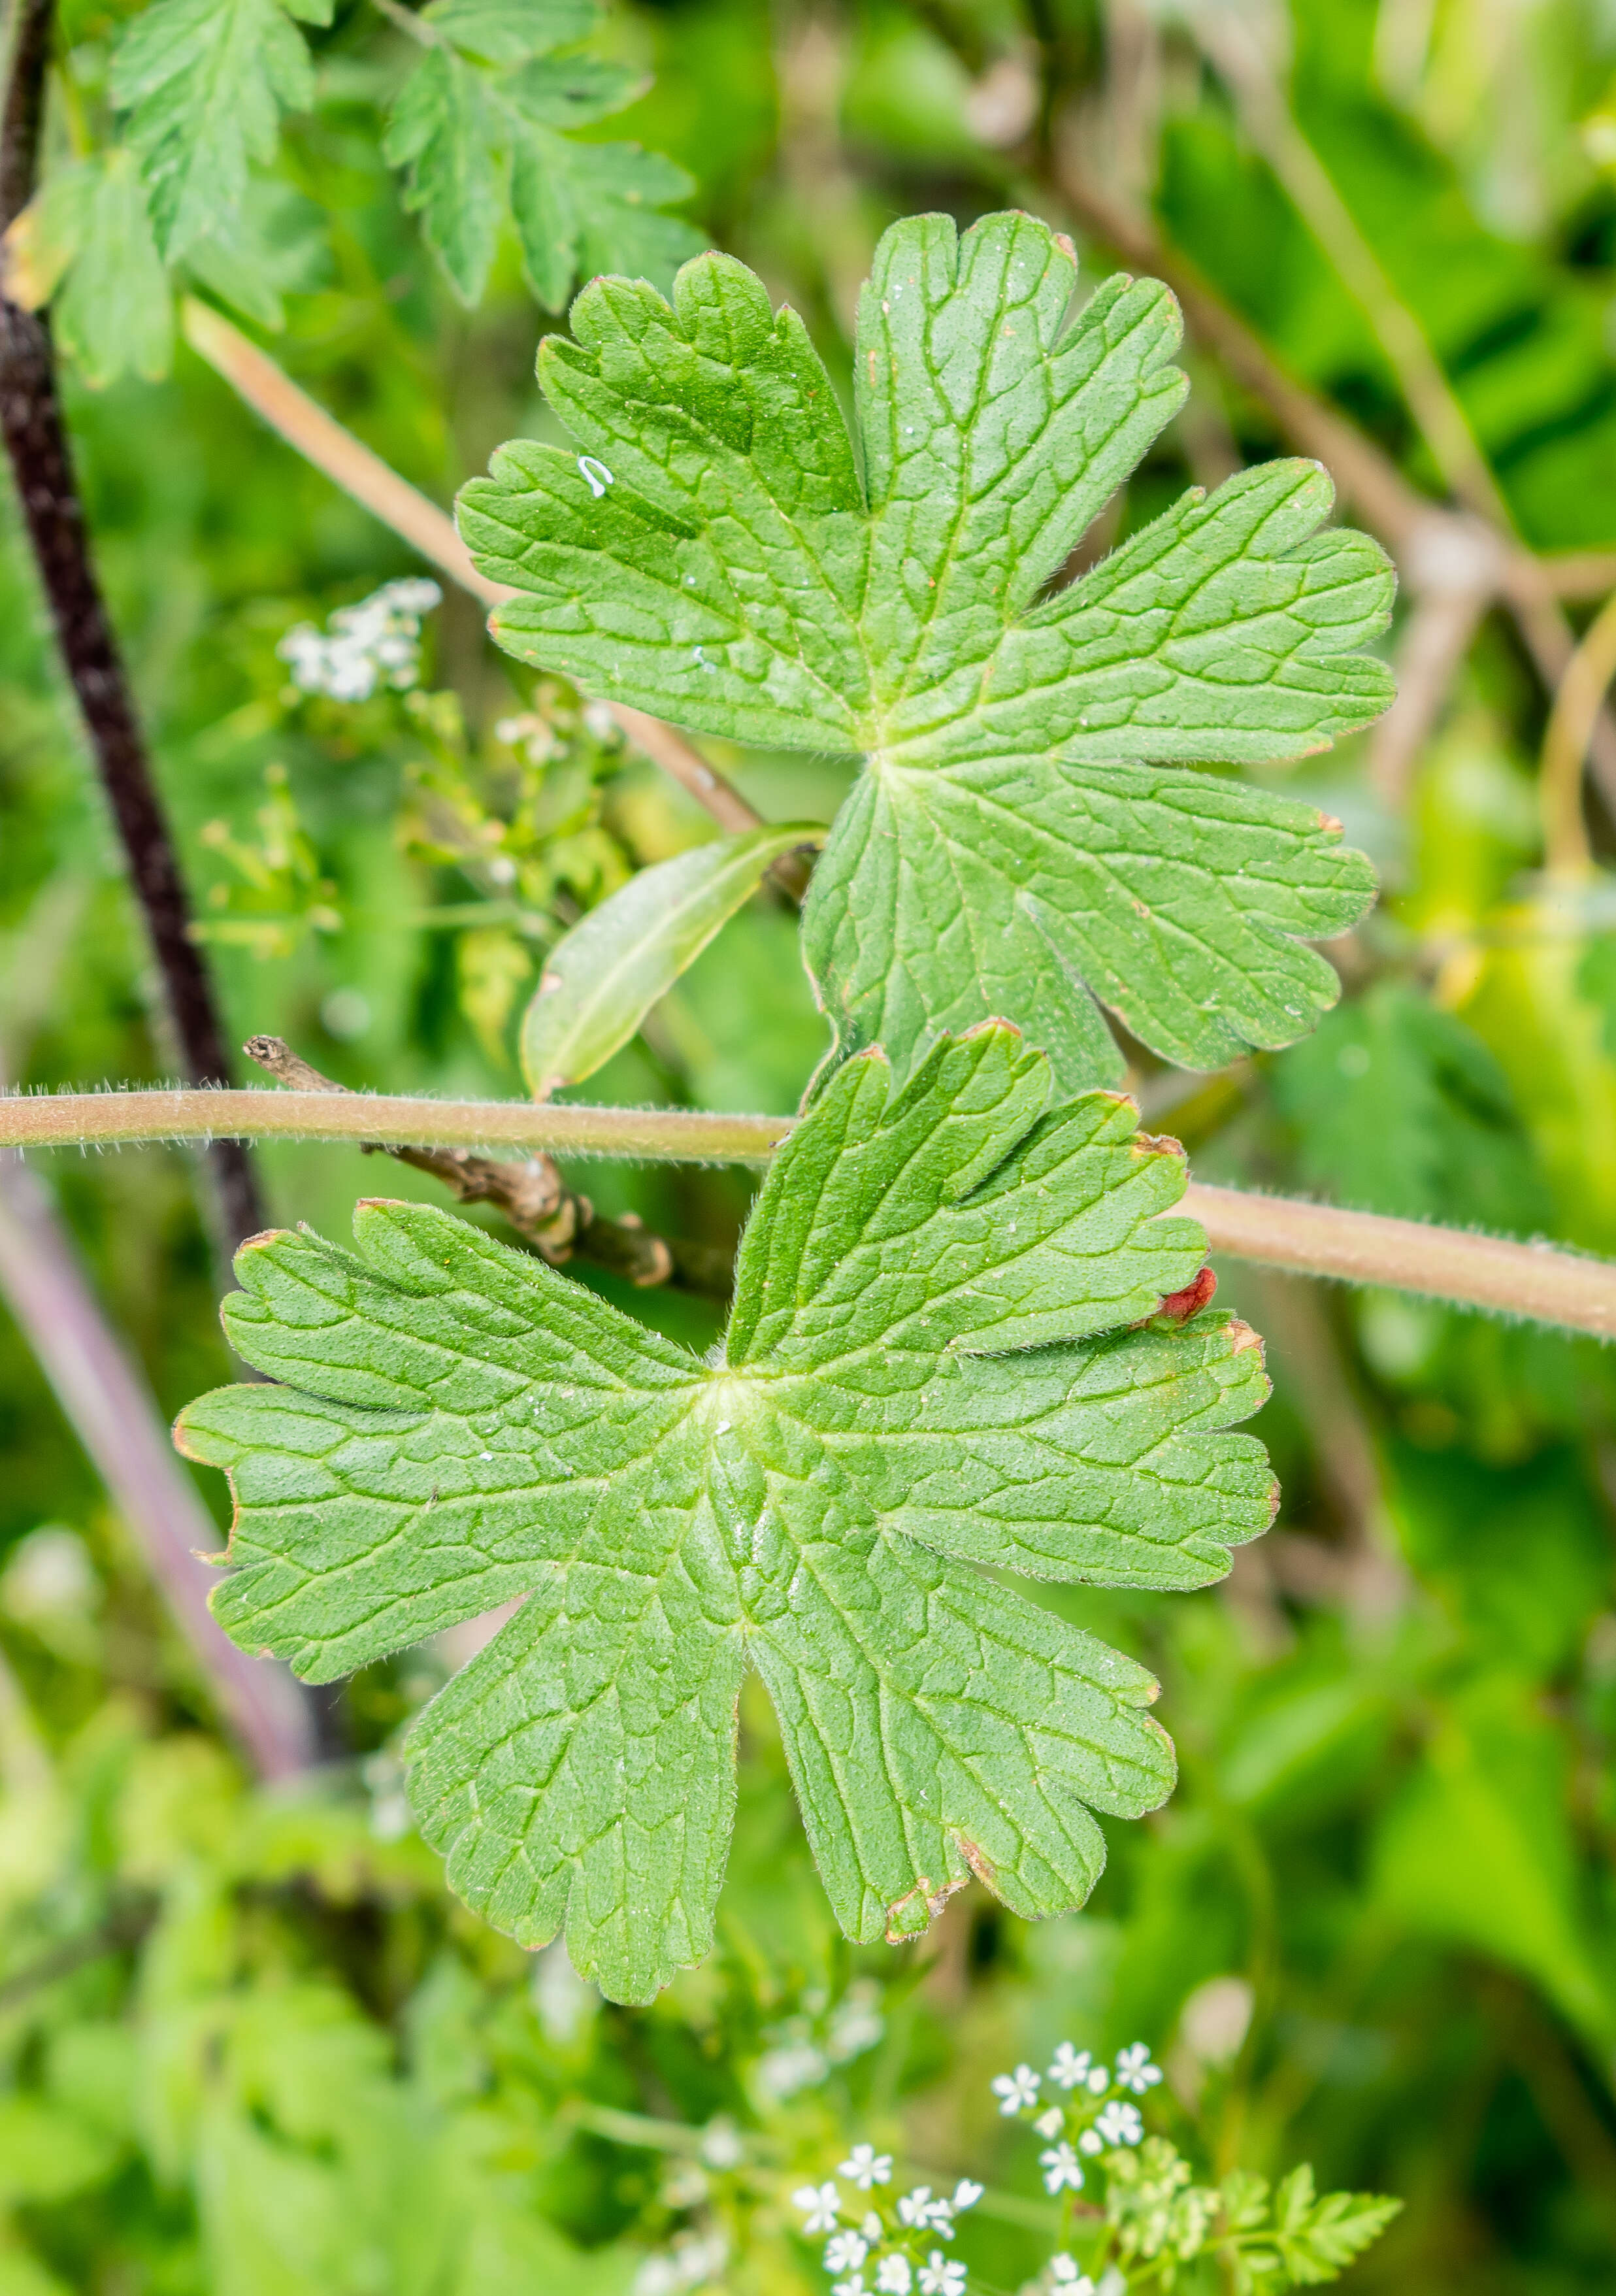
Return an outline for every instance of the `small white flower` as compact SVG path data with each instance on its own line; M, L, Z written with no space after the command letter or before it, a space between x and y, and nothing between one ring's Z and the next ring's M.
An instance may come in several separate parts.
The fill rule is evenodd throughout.
M1084 2154L1091 2157L1099 2153L1103 2148L1103 2141L1095 2128L1092 2127L1082 2131L1078 2139L1079 2150Z
M1162 2070L1152 2063L1150 2051L1144 2043L1137 2043L1119 2052L1116 2059L1117 2079L1121 2085L1140 2095L1162 2079Z
M1001 2099L999 2109L1003 2116L1011 2117L1036 2104L1042 2078L1025 2063L1021 2063L1010 2073L995 2077L990 2083L992 2092Z
M863 2265L868 2253L868 2243L855 2232L841 2232L831 2238L824 2251L824 2262L825 2269L833 2273L856 2271Z
M1084 2183L1084 2174L1076 2152L1069 2144L1063 2143L1043 2152L1039 2157L1039 2164L1045 2170L1044 2179L1046 2191L1053 2196L1064 2188L1080 2191Z
M419 634L421 617L439 603L441 594L436 583L422 578L390 583L355 605L337 610L328 619L324 632L306 622L288 630L276 649L299 689L342 701L357 701L368 699L381 682L401 691L415 685L419 673Z
M1054 2139L1062 2133L1065 2120L1064 2111L1059 2106L1053 2106L1036 2119L1033 2124L1036 2133L1046 2139Z
M1110 2077L1103 2066L1095 2064L1087 2076L1086 2085L1091 2095L1097 2096L1103 2095L1110 2086Z
M882 2237L884 2227L880 2215L873 2210L866 2213L858 2228L862 2235L872 2243L878 2243Z
M968 2178L962 2178L956 2185L952 2198L952 2206L956 2212L973 2207L982 2195L985 2186Z
M867 2296L862 2274L855 2273L845 2279L833 2284L832 2296Z
M918 2274L919 2286L924 2296L962 2296L966 2279L966 2267L963 2262L945 2258L939 2251L933 2250Z
M1057 2046L1047 2076L1067 2092L1080 2084L1086 2084L1093 2062L1090 2052L1077 2052L1070 2041L1062 2041Z
M1112 2100L1103 2109L1095 2124L1095 2131L1106 2144L1113 2145L1134 2145L1139 2144L1144 2135L1144 2125L1138 2107L1120 2100Z
M847 2159L840 2165L839 2173L853 2181L860 2191L868 2193L874 2185L884 2185L890 2180L893 2156L877 2154L870 2144L859 2144L852 2147Z
M804 2236L811 2237L821 2232L829 2233L837 2228L840 2198L837 2185L828 2181L817 2187L807 2184L792 2194L792 2204L804 2214Z
M953 2204L945 2198L932 2199L930 2187L922 2186L899 2198L897 2205L899 2218L904 2224L912 2227L935 2229L947 2237L952 2232Z
M1080 2272L1074 2259L1068 2254L1062 2252L1052 2257L1050 2266L1051 2276L1056 2286L1070 2292L1070 2296L1095 2296L1095 2284L1089 2276Z
M913 2284L913 2276L909 2262L900 2255L891 2255L882 2260L877 2271L875 2287L882 2296L908 2296Z

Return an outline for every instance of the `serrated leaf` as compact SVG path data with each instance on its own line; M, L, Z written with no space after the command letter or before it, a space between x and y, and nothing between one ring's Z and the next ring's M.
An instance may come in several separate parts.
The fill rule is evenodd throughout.
M1284 2179L1274 2194L1272 2242L1280 2262L1293 2284L1310 2285L1329 2282L1379 2236L1403 2205L1398 2199L1343 2192L1317 2196L1311 2165L1303 2163Z
M774 862L794 848L822 842L824 832L812 824L786 824L718 839L641 872L590 912L549 951L540 984L522 1020L521 1062L530 1092L539 1099L591 1075L635 1035L647 1013L752 894Z
M116 51L111 83L114 105L132 111L127 135L142 162L160 253L170 262L215 229L220 215L238 209L246 187L249 160L273 160L282 111L306 109L313 101L313 74L307 47L289 16L316 22L329 21L328 0L158 0L127 30Z
M1303 938L1342 931L1372 898L1372 872L1319 813L1173 767L1276 760L1323 746L1376 715L1390 697L1385 668L1358 650L1384 626L1392 579L1382 553L1363 536L1320 529L1333 496L1322 469L1285 460L1238 475L1206 500L1197 490L1075 583L1039 595L1183 399L1177 306L1157 283L1109 280L1067 324L1076 270L1068 244L1029 216L996 215L957 239L947 217L915 217L887 233L861 305L854 384L863 479L827 376L794 313L772 311L761 283L730 258L705 256L679 275L672 302L626 280L596 280L573 306L573 340L544 343L540 381L578 449L615 473L609 495L594 497L574 452L518 441L461 495L463 530L483 570L525 594L498 609L492 627L507 651L570 675L587 689L738 740L866 753L867 773L833 832L805 919L805 949L847 1049L879 1028L901 1070L940 1029L1004 1010L1054 1046L1065 1085L1115 1072L1093 995L1170 1057L1213 1065L1241 1043L1281 1044L1304 1032L1333 988ZM984 990L977 942L1008 931L1018 946Z
M1227 1431L1266 1392L1252 1334L1222 1316L1147 1322L1200 1268L1204 1238L1172 1209L1185 1184L1181 1156L1135 1134L1131 1103L1095 1093L1048 1111L1049 1064L1001 1025L940 1044L901 1092L879 1054L846 1063L774 1162L742 1241L730 1331L718 1358L701 1363L553 1271L442 1212L406 1203L361 1206L356 1257L308 1234L267 1236L242 1249L226 1325L242 1357L281 1384L220 1390L183 1415L182 1447L231 1472L238 1509L216 1612L232 1636L322 1681L518 1595L523 1606L422 1716L407 1748L414 1808L467 1902L531 1947L564 1924L572 1962L618 1997L643 1999L708 1948L734 1807L736 1695L750 1662L773 1695L810 1841L843 1929L861 1940L912 1934L973 1871L1023 1915L1080 1903L1104 1859L1094 1811L1136 1815L1169 1790L1171 1746L1144 1710L1155 1690L1144 1669L969 1566L980 1559L1057 1578L1169 1586L1207 1584L1270 1518L1273 1486L1259 1444Z
M381 148L389 164L406 168L405 204L421 217L422 233L463 300L473 305L480 296L496 248L502 213L500 120L483 75L447 47L435 47L404 84L390 120Z
M423 232L463 299L473 304L482 293L508 206L529 285L546 308L560 308L583 268L624 267L665 283L704 242L692 226L658 209L693 193L694 182L671 161L631 144L578 145L556 132L546 115L576 120L600 116L632 94L638 78L594 59L537 59L512 72L487 73L445 45L433 48L406 81L394 107L382 149L390 164L406 167L406 204L422 216Z
M5 288L26 308L50 304L57 344L91 388L103 389L131 372L151 381L168 373L172 347L172 302L167 275L157 252L138 168L129 150L117 147L57 171L5 234Z
M515 65L585 38L595 27L600 12L594 0L431 0L421 12L422 21L463 52L497 65Z
M587 144L570 143L526 113L513 118L510 179L511 210L522 249L524 269L536 297L546 308L560 309L580 272L622 271L652 283L670 283L680 266L699 252L704 241L692 225L658 210L691 195L694 182L670 160L630 144Z

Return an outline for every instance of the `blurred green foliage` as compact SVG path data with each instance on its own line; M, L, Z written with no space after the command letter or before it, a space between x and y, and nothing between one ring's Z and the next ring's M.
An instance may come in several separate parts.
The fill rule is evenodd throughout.
M1227 1267L1223 1292L1267 1334L1276 1395L1259 1421L1285 1490L1280 1522L1223 1590L1182 1598L1046 1588L1042 1598L1158 1670L1184 1780L1157 1819L1112 1830L1112 1867L1084 1915L1029 1928L966 1891L923 1945L853 1954L833 1935L806 1858L766 1702L743 1703L742 1807L717 1958L642 2012L605 2009L550 1951L530 1962L463 1913L403 1823L390 1746L454 1655L422 1651L361 1676L330 1715L331 1761L297 1789L253 1789L20 1335L0 1327L0 2292L627 2291L650 2253L695 2284L788 2292L825 2284L783 2194L867 2137L937 2180L970 2172L1013 2198L960 2234L980 2285L1013 2289L1051 2244L1028 2139L999 2120L987 2079L1019 2057L1149 2040L1168 2067L1176 2130L1213 2176L1314 2162L1319 2185L1397 2193L1406 2208L1354 2284L1479 2296L1595 2296L1616 2278L1616 1366L1597 1348L1382 1293L1330 1293ZM141 240L108 80L128 4L70 0L52 105L59 332L92 530L235 1036L274 1030L348 1084L496 1095L518 1090L514 1031L546 946L605 891L712 833L707 817L561 689L498 656L457 594L428 620L423 689L343 703L291 686L280 639L419 567L169 339L157 245ZM689 215L801 310L837 379L849 373L852 297L881 228L907 211L1025 204L1067 227L1062 176L1074 152L1184 252L1278 357L1433 495L1438 466L1382 334L1270 164L1182 12L1122 0L884 0L858 8L671 0L611 9L588 53L651 85L578 146L628 135L696 179ZM1319 799L1381 862L1386 898L1337 958L1345 1001L1310 1041L1239 1070L1195 1152L1198 1175L1616 1250L1616 831L1594 802L1595 875L1571 888L1545 881L1533 769L1547 703L1513 620L1484 613L1400 785L1372 771L1373 736L1262 782ZM1244 11L1310 147L1441 365L1525 541L1545 553L1616 547L1616 16L1599 0L1279 0ZM312 94L253 161L250 247L185 256L190 285L231 297L301 384L441 501L506 437L544 433L521 243L499 217L483 299L463 306L406 208L381 138L414 46L366 4L341 0L328 26L303 20ZM147 964L7 496L0 577L0 1055L27 1085L143 1080L167 1070ZM760 892L587 1089L589 1097L789 1107L824 1046L785 910ZM50 1171L106 1306L168 1409L228 1375L189 1160L155 1148ZM1274 412L1201 352L1193 401L1104 518L1104 539L1133 532L1184 488L1284 446ZM573 1175L605 1210L722 1244L746 1202L735 1172L594 1165ZM432 1193L430 1180L339 1148L265 1152L276 1214L342 1233L358 1193ZM752 754L709 746L767 816L829 820L849 763ZM717 1309L583 1275L700 1347ZM121 217L126 259L82 270ZM1171 1128L1170 1078L1136 1070Z

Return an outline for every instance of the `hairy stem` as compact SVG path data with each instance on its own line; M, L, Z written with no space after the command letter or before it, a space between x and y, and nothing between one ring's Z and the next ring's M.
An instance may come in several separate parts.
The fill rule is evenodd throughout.
M519 594L480 575L447 513L402 478L328 414L239 330L196 298L184 299L181 325L191 346L273 430L315 467L461 586L491 607ZM627 705L611 705L614 716L632 744L677 783L728 832L740 832L761 825L761 816L675 727ZM807 882L806 864L794 853L775 863L772 873L781 888L800 899Z
M505 1147L556 1155L602 1155L644 1160L767 1162L797 1120L793 1117L502 1102L450 1102L413 1097L296 1091L178 1090L0 1097L0 1144L72 1146L240 1136L404 1145ZM1291 1199L1192 1182L1183 1205L1205 1227L1210 1250L1307 1275L1396 1289L1607 1338L1616 1338L1616 1264L1561 1250Z
M201 1084L229 1078L220 1021L203 955L190 936L190 906L124 667L94 571L58 394L53 347L46 321L0 294L0 422L27 530L63 660L119 832L155 955L179 1058L192 1081ZM0 128L0 233L8 227L33 195L53 12L51 0L23 0L16 19ZM231 1245L262 1226L264 1216L248 1151L239 1139L220 1139L209 1150L222 1231Z
M598 1216L590 1199L570 1188L551 1157L539 1153L517 1163L487 1158L464 1148L364 1142L364 1152L386 1154L440 1181L460 1202L490 1202L548 1264L561 1267L577 1256L621 1276L639 1288L670 1287L726 1301L733 1285L733 1256L726 1250L684 1239L662 1237L631 1218L615 1221ZM260 1035L249 1039L244 1048L249 1057L279 1082L296 1089L337 1094L349 1090L308 1064L280 1038Z

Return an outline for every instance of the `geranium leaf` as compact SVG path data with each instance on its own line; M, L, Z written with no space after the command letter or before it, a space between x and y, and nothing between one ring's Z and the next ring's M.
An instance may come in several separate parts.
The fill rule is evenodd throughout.
M306 1234L269 1235L243 1248L226 1324L240 1354L275 1382L204 1396L181 1420L182 1447L231 1472L238 1508L216 1613L234 1638L322 1681L518 1595L521 1610L420 1718L407 1749L415 1811L467 1900L530 1947L564 1925L573 1963L619 1998L644 1999L709 1946L733 1809L735 1706L743 1668L755 1665L774 1697L808 1833L839 1919L856 1939L911 1934L972 1872L1029 1916L1083 1901L1104 1859L1094 1811L1132 1816L1158 1804L1172 1784L1171 1746L1145 1711L1155 1687L1140 1667L971 1567L983 1562L1067 1580L1178 1587L1205 1585L1270 1518L1273 1484L1259 1444L1227 1431L1266 1391L1253 1335L1223 1316L1157 1316L1202 1267L1203 1236L1174 1210L1185 1177L1175 1144L1139 1137L1131 1103L1101 1092L1049 1109L1050 1066L999 1024L940 1042L902 1091L879 1053L845 1063L774 1162L743 1240L725 1348L701 1362L553 1271L442 1212L409 1203L361 1206L355 1255Z
M885 235L862 304L854 373L858 463L827 376L799 320L733 258L706 255L680 273L670 304L642 282L595 280L573 306L573 341L546 340L539 376L578 451L518 441L462 493L462 529L485 572L521 591L493 619L502 644L603 694L743 742L865 752L868 768L833 832L805 919L805 951L847 1051L880 1035L905 1073L939 1030L1005 1012L1052 1047L1062 1085L1077 1087L1118 1068L1093 996L1170 1058L1203 1065L1302 1035L1335 991L1329 970L1301 942L1349 926L1373 897L1373 873L1320 812L1187 767L1274 761L1325 746L1386 706L1390 675L1361 649L1385 624L1392 578L1382 553L1362 535L1320 529L1333 496L1317 465L1278 461L1189 496L1079 579L1041 597L1088 525L1182 401L1177 307L1158 283L1112 279L1068 322L1076 267L1068 244L1029 216L990 216L959 239L947 217L915 217Z

